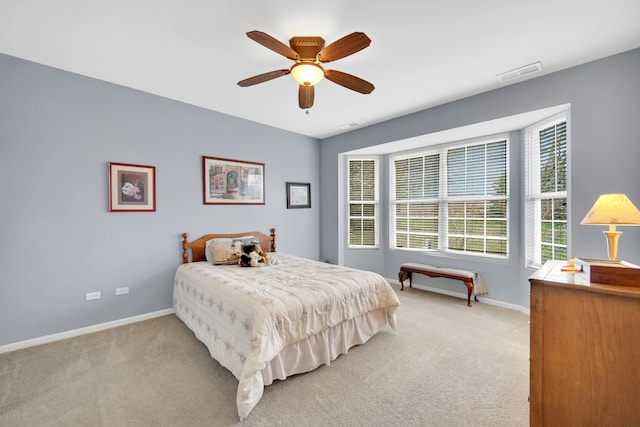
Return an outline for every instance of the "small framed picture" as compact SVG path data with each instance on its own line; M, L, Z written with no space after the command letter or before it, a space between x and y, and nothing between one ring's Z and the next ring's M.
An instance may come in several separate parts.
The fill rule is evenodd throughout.
M242 204L265 205L264 179L264 163L251 162L203 156L203 204Z
M287 209L298 208L310 208L311 206L310 183L302 183L286 182L287 198Z
M156 189L155 166L149 166L111 162L109 165L109 212L156 212Z

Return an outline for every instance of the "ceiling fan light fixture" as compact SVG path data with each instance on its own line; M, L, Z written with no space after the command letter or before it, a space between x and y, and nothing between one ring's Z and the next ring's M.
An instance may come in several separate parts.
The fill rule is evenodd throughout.
M292 37L288 46L266 33L255 30L246 33L249 38L269 49L295 62L293 66L288 69L282 69L256 75L240 81L237 83L241 88L269 81L284 75L290 74L298 84L298 104L300 108L307 110L313 106L315 94L315 85L324 78L348 89L364 94L369 94L375 89L374 85L358 77L336 70L325 70L320 64L334 61L351 55L369 46L371 41L363 32L354 32L326 46L323 37L314 36Z
M314 63L308 62L296 63L291 69L290 72L292 76L300 85L307 86L313 86L319 82L324 76L324 69L320 66Z

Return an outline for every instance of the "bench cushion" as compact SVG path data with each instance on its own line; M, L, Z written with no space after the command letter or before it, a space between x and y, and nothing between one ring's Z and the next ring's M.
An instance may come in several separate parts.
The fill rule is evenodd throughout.
M405 263L401 265L400 270L407 269L417 271L431 272L436 273L440 272L455 275L461 278L471 278L474 285L473 289L474 291L474 295L484 295L488 293L485 283L477 272L467 270L445 267L441 267L432 265L417 263Z

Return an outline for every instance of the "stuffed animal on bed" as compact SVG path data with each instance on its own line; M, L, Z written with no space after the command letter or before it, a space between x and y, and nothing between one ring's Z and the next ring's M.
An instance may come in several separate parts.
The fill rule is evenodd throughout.
M243 252L242 249L242 242L240 241L234 241L232 244L232 254L228 257L230 258L228 259L233 261L238 260L238 264L240 262L240 258Z
M269 254L267 253L262 253L264 265L273 266L271 265L276 265L280 263L279 260L273 257L269 256Z
M265 258L258 245L254 244L244 245L242 254L240 257L239 264L243 267L262 267L265 263Z
M242 253L242 242L240 241L234 241L232 245L233 250L232 248L233 255L237 256L239 258Z

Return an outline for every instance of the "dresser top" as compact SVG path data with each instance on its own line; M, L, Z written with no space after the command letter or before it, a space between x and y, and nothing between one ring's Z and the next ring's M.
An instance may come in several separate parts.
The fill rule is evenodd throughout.
M547 261L541 268L532 274L529 278L531 284L561 287L592 292L623 296L627 297L640 298L640 287L628 286L622 286L610 284L604 284L590 283L590 279L588 270L582 271L562 271L563 266L567 265L567 261Z

